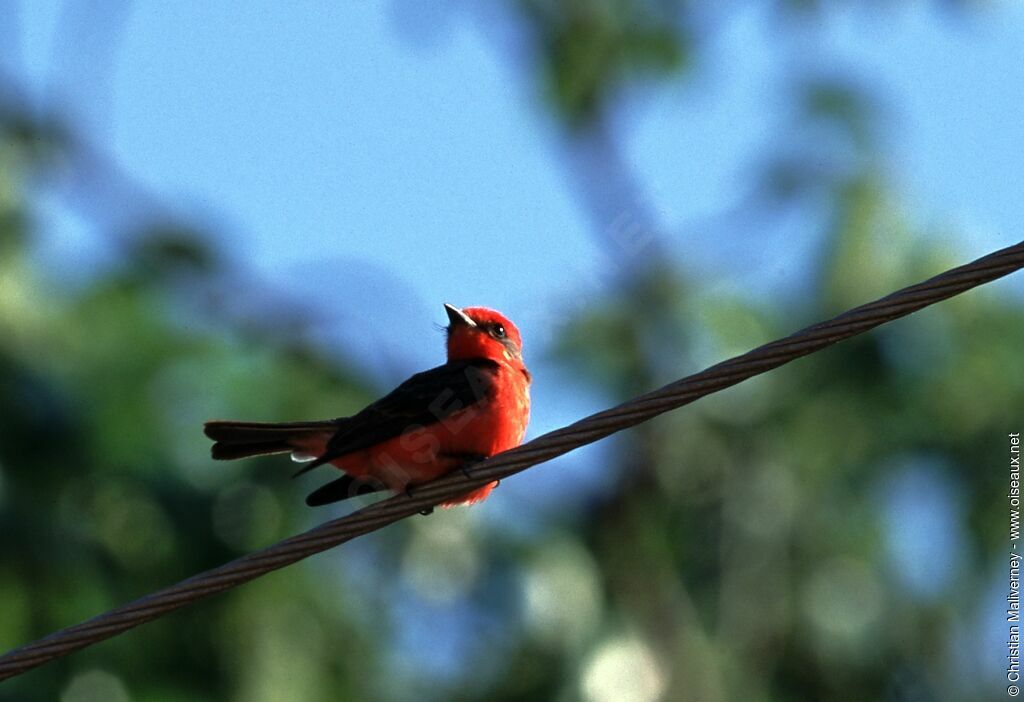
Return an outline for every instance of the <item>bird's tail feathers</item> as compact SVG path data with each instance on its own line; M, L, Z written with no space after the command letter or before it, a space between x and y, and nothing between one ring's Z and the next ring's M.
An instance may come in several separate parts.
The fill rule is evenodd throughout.
M211 456L217 460L229 460L294 451L295 457L305 459L318 453L314 448L321 440L325 441L338 426L335 420L281 423L271 423L228 421L219 420L207 422L204 427L204 434L215 442L211 449Z

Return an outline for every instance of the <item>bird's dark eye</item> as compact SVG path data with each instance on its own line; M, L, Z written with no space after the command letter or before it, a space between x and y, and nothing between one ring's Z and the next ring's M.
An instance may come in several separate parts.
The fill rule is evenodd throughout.
M500 324L491 324L491 334L496 338L500 339L506 337L506 332L504 327Z

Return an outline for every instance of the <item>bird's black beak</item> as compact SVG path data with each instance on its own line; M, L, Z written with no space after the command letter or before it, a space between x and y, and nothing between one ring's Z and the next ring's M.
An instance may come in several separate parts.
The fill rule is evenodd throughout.
M459 309L445 302L444 307L447 313L451 327L462 325L472 327L478 326L472 319Z

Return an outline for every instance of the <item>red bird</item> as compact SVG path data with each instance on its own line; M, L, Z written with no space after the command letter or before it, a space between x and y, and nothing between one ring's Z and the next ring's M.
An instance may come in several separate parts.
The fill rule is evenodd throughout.
M481 306L461 309L445 304L450 323L447 329L447 363L409 378L390 393L354 415L330 420L286 423L212 421L205 424L205 434L216 442L212 448L213 459L228 460L260 455L290 452L295 460L311 461L299 474L329 462L346 474L316 490L305 501L313 507L384 488L399 492L520 444L528 422L530 374L523 363L521 335L513 323L496 311ZM493 482L444 504L450 506L475 503L485 499L498 482Z

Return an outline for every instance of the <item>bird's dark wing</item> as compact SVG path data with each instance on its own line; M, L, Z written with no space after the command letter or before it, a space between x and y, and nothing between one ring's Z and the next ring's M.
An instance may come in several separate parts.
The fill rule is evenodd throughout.
M339 429L329 441L325 453L302 469L302 473L349 453L365 449L397 436L412 427L428 426L438 422L458 411L482 401L492 393L498 368L498 363L485 358L453 362L413 375L390 393L351 417L340 421Z

